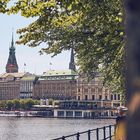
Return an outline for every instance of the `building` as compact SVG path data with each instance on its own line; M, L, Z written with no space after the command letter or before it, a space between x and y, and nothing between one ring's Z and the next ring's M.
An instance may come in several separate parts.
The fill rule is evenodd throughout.
M32 80L30 80L31 78L26 79L32 74L28 73L5 73L0 75L0 100L9 100L14 99L21 98L21 94L23 98L27 97L27 94L29 97L29 95L31 96L32 94L31 89L32 91L33 85L33 80L31 85L30 81ZM22 87L24 87L25 90L24 91Z
M10 48L9 49L9 56L6 67L6 73L18 73L18 66L15 54L15 49L13 36L12 34L12 39Z
M87 81L87 79L85 77L81 76L80 75L77 81L77 100L81 100L96 101L103 101L104 103L110 101L111 101L111 105L112 107L116 107L121 106L121 95L117 93L112 93L110 89L104 86L103 85L103 84L100 78L102 78L98 75L96 75L94 79L90 81Z
M43 73L43 75L37 78L36 79L34 83L33 90L33 97L38 99L45 98L50 98L60 100L64 100L68 99L68 100L72 99L76 99L77 81L77 77L78 75L76 71L76 68L74 60L74 52L72 48L71 50L71 54L70 58L69 69L67 70L48 70L48 71Z
M71 70L58 71L54 70L49 70L42 76L37 78L34 83L33 90L33 97L37 99L45 98L49 98L61 100L72 99L76 99L76 85L77 73L75 71Z
M98 100L97 102L97 100L91 101L81 101L75 100L72 100L68 101L56 101L58 107L55 107L54 110L54 117L67 118L114 118L115 114L111 113L114 112L114 108L112 107L111 106L111 101L107 100L109 101L103 102Z
M20 87L20 83L18 78L14 77L13 75L3 74L1 75L0 76L0 100L10 100L19 98Z
M33 84L35 80L36 76L28 73L29 74L27 74L20 79L20 98L32 98L33 94Z

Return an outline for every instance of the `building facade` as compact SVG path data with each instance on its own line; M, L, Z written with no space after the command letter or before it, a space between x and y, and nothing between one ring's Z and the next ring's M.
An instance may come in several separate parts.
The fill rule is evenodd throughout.
M33 84L36 77L35 75L29 74L27 75L26 75L20 79L20 98L32 98L33 94Z
M33 86L33 77L30 77L31 74L29 73L5 73L0 75L0 100L10 100L20 98L31 98L32 94Z
M14 77L10 75L7 75L7 76L3 78L1 76L0 81L0 100L10 100L19 98L20 87L20 83L19 80Z
M34 82L33 93L33 97L36 98L40 99L41 98L49 98L61 100L74 99L76 99L76 82L77 74L76 72L72 70L58 71L51 70L44 73L44 75L40 77Z
M97 75L94 79L88 82L86 78L82 76L79 76L78 80L77 81L77 97L76 95L77 100L81 100L96 101L103 101L104 103L110 101L111 101L111 106L113 107L117 107L121 105L121 95L117 93L112 93L110 89L104 86L103 85L99 75Z

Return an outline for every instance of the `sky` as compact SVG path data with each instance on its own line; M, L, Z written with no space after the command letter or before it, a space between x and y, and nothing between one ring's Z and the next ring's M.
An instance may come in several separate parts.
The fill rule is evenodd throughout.
M65 51L62 53L52 58L51 55L43 54L45 55L40 55L39 53L40 47L33 48L27 47L29 46L19 45L15 44L16 50L16 55L17 61L19 68L19 72L24 72L24 71L36 74L41 74L46 71L51 69L55 70L59 70L68 69L70 58L70 51ZM22 17L19 15L11 15L9 16L5 14L0 14L0 73L4 73L5 72L5 68L8 58L9 52L9 48L11 43L12 35L12 28L14 28L14 41L18 40L19 35L17 33L16 35L16 30L20 28L25 27L33 21L34 19L31 18L29 19ZM24 67L24 62L26 65L26 67ZM52 63L52 65L49 64Z

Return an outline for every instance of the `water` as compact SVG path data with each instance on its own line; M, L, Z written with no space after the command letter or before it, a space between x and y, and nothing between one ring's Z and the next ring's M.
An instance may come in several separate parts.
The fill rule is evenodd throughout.
M0 117L0 140L49 140L53 138L60 137L64 135L67 135L78 132L99 127L106 125L114 124L116 122L113 120L93 120L75 119L65 119L47 118L25 118L7 117Z

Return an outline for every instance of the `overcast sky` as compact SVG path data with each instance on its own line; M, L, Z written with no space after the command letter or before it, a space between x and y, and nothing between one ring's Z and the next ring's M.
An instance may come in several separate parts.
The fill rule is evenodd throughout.
M39 47L35 48L30 48L26 46L20 45L15 45L16 47L16 55L17 61L19 68L19 72L23 72L24 70L24 63L26 63L26 71L33 73L40 74L41 74L45 71L49 70L50 69L54 69L59 70L68 69L69 62L70 58L70 53L68 50L66 53L66 51L59 55L53 58L52 59L50 55L39 55L38 51L41 49ZM12 28L14 28L14 38L15 42L18 38L18 35L16 34L16 30L22 27L24 27L33 21L33 19L27 19L22 17L18 15L13 15L11 16L0 14L0 73L4 73L5 72L5 68L7 61L9 53L9 47L11 43L12 33ZM52 63L52 66L50 66L50 63Z

